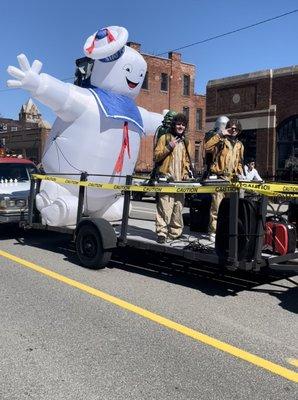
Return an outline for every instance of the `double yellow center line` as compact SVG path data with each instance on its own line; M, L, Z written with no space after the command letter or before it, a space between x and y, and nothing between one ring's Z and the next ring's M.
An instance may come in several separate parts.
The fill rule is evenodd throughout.
M113 296L55 272L23 259L1 250L0 251L0 256L1 256L23 266L56 280L113 304L167 328L180 333L202 343L210 346L216 349L229 354L237 358L264 369L272 373L280 376L294 382L298 383L298 373L243 350L234 346L211 337L207 335L166 318Z

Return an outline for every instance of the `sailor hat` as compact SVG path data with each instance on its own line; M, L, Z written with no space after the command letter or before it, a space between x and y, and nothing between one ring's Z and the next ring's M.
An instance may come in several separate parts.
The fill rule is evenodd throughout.
M117 60L122 55L124 51L124 47L127 41L128 37L128 31L124 27L112 26L100 29L96 32L87 39L84 46L84 51L86 56L92 59L99 60L103 62L109 62Z

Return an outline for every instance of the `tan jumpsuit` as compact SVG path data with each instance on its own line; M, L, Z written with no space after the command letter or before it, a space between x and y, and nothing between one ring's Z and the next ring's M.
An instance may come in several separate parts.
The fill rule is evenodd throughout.
M243 170L242 163L243 165L244 146L238 139L232 140L218 133L206 139L205 140L205 151L212 151L213 155L213 161L211 167L211 172L230 181L236 176L243 174ZM212 195L212 199L210 215L209 232L214 233L216 232L217 220L217 216L220 203L225 196L224 192L219 192Z

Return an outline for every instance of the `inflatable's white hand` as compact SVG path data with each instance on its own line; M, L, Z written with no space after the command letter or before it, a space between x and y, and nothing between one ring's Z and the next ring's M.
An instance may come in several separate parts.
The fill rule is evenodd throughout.
M7 71L10 75L16 79L7 81L7 86L14 88L21 88L31 91L29 92L34 92L38 89L40 82L40 78L39 74L42 67L42 63L38 60L34 61L31 67L27 58L24 54L17 55L17 58L19 63L20 69L13 66L8 66Z

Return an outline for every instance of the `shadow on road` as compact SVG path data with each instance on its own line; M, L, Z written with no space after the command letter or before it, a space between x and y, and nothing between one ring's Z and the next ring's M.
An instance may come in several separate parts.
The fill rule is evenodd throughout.
M127 271L151 277L173 283L173 284L186 286L200 291L210 296L235 296L242 291L250 291L263 292L278 297L281 301L280 306L291 312L298 312L297 298L298 280L291 277L296 277L296 272L288 270L287 271L266 269L259 273L240 271L228 271L216 266L185 261L174 260L169 257L159 255L155 256L151 252L138 251L134 249L129 251L121 251L113 257L110 267L118 268Z
M108 268L115 268L158 279L198 290L210 296L235 296L242 291L254 291L267 293L276 297L280 300L280 306L290 312L298 313L298 285L298 280L293 278L297 276L295 272L279 270L265 270L260 273L254 273L242 271L227 271L215 266L177 259L151 252L134 249L119 249L114 254ZM22 246L33 247L65 255L65 260L79 266L79 262L75 252L74 244L70 239L69 235L54 232L40 231L25 231L15 226L0 226L0 240L11 239L15 240L14 246Z
M38 230L25 230L20 228L16 225L11 225L7 224L7 225L0 226L0 240L15 239L14 246L20 246L33 247L57 253L63 254L66 260L74 264L79 265L74 246L70 236L62 233L48 231Z
M276 296L280 301L279 305L286 310L298 314L298 286L297 286L289 288L287 291L285 291L278 293L273 293L272 295Z

